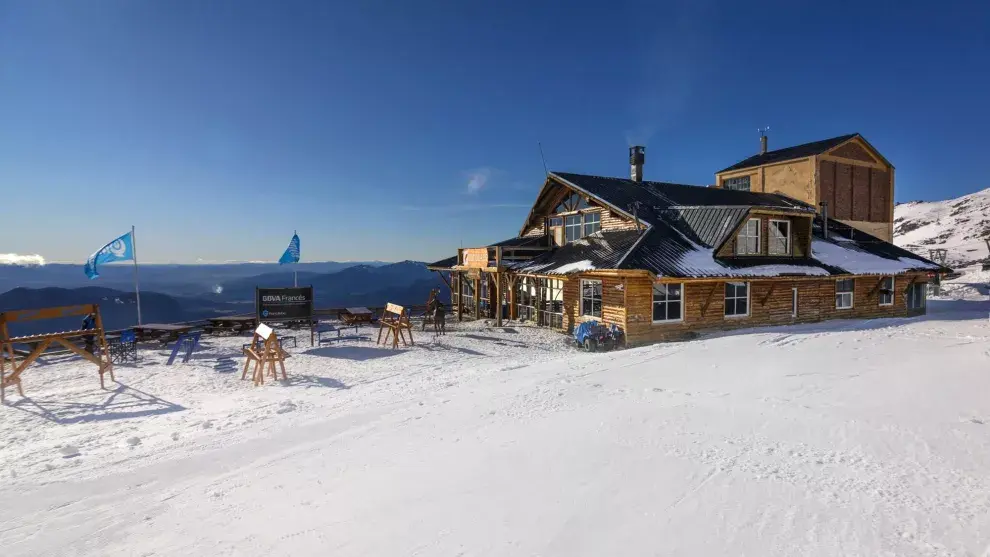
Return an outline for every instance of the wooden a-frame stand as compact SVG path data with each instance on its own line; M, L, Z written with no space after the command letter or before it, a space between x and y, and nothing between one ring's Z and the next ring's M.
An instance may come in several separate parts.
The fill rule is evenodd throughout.
M264 324L260 324L253 335L250 346L244 349L244 353L247 358L242 375L242 380L246 378L250 365L254 361L253 381L255 386L264 384L265 373L269 371L273 381L278 379L275 363L279 364L282 374L282 379L287 380L284 362L287 355L281 347L276 334L271 328ZM262 340L260 348L258 342Z
M0 313L0 403L4 402L6 387L16 386L19 394L24 397L21 381L21 374L54 342L98 366L99 370L101 388L105 388L104 381L104 374L109 372L111 380L115 380L99 307L95 304L68 306L31 310L10 311ZM84 316L94 314L95 322L94 328L14 337L10 336L8 324L58 318ZM98 354L89 353L69 339L92 336L94 341L94 347L98 349ZM13 344L34 344L33 349L21 362L17 362ZM6 374L6 366L9 361L12 373Z
M393 303L388 303L384 312L380 320L380 328L378 338L375 345L380 344L388 345L391 337L391 344L393 349L398 348L398 343L400 339L405 347L407 345L405 337L404 331L408 331L409 337L409 343L414 345L411 322L408 309ZM385 334L384 342L382 336L383 330Z

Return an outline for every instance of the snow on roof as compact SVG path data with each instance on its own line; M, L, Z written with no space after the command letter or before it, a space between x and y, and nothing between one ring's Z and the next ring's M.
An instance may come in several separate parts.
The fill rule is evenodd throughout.
M812 243L812 257L826 265L844 270L850 274L878 275L883 274L896 274L918 269L939 270L938 266L921 260L904 257L893 259L883 257L858 249L854 246L847 247L829 241L814 239Z
M677 265L690 276L707 277L773 277L785 275L826 276L831 273L825 268L812 265L798 265L775 262L761 265L760 264L743 266L727 264L713 258L713 249L694 244L694 249L683 253Z

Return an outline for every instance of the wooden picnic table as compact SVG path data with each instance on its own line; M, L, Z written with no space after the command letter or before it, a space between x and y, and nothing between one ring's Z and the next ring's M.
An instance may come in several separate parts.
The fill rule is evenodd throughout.
M153 323L151 324L146 324L133 327L139 341L164 338L164 344L177 340L180 335L188 332L196 328L191 325L162 324Z
M227 316L223 317L216 317L207 319L211 323L210 330L220 329L227 330L239 333L243 332L252 331L256 328L257 321L255 316Z
M364 324L365 323L369 324L372 322L374 315L373 311L366 307L348 307L341 312L339 316L341 320L350 325Z

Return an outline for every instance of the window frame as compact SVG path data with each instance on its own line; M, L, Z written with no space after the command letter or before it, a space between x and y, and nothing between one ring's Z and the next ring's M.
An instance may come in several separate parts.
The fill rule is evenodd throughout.
M749 281L726 281L723 286L723 314L725 319L737 319L750 317L752 309L751 298L751 286ZM746 302L746 314L738 314L734 313L730 315L726 311L728 307L727 301L743 299L742 297L736 296L730 297L726 295L726 288L731 284L735 285L742 284L746 286L746 294L745 298ZM732 305L735 309L735 304Z
M603 297L604 292L603 281L600 279L581 279L580 288L580 315L584 318L602 319L603 309ZM586 284L590 285L597 283L599 295L597 299L599 303L599 315L594 315L594 304L595 298L593 294L590 298L585 296L586 288ZM591 313L585 313L585 301L590 301L591 307Z
M882 307L894 306L894 295L896 287L896 280L894 276L885 276L881 277L880 286L878 289L878 305ZM888 294L884 292L884 282L890 279L890 286ZM884 296L889 296L889 302L884 302Z
M570 243L583 237L582 235L584 226L583 222L584 218L579 212L578 214L568 215L564 217L564 235L565 243ZM571 229L576 229L577 235L573 238L571 238L569 233ZM576 219L577 223L570 223L571 219Z
M834 287L835 307L836 310L850 310L855 308L855 278L846 278L844 279L836 279ZM839 291L839 284L849 281L851 287L849 291ZM845 296L849 295L849 306L840 306L840 296Z
M582 227L583 237L585 237L595 233L601 230L601 211L589 211L582 213ZM588 230L589 224L593 224L596 225L596 229L590 232ZM593 215L596 217L594 221L589 223L588 217Z
M791 220L787 219L776 219L770 218L768 225L768 244L767 255L777 255L788 256L792 255L791 226ZM787 227L787 233L785 239L785 247L783 252L779 253L772 251L772 247L777 239L773 232L775 231L774 224L776 223L784 223Z
M736 235L736 244L735 255L761 255L762 251L762 243L761 239L762 233L762 219L759 217L749 217L743 225L741 229ZM744 245L742 241L745 237L746 241L755 237L748 235L749 231L749 224L754 221L757 223L755 239L756 239L756 252L741 251L741 246Z
M684 283L658 283L654 282L651 309L651 316L652 324L657 325L679 323L683 323L684 319L685 305L685 296ZM658 301L656 295L656 286L673 286L677 285L679 289L679 295L677 302L680 306L680 311L677 319L665 319L659 320L655 319L655 311L657 304L661 304L666 305L673 302L669 298L669 293L664 301Z
M752 175L745 175L729 178L723 178L722 183L723 189L735 191L751 191ZM745 181L745 189L744 189L738 185Z
M909 311L916 311L925 310L927 306L927 282L912 282L908 288L906 300L906 306ZM915 292L919 289L921 289L920 299L921 303L920 305L914 305Z

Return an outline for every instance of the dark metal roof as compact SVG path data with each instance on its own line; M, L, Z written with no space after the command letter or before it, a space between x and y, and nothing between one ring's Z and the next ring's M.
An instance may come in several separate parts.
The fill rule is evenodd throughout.
M741 222L749 212L750 207L676 207L663 212L662 216L668 223L686 233L691 240L709 247L719 247L724 241Z
M751 192L651 181L636 182L628 179L555 172L549 174L563 183L584 191L591 195L629 215L634 214L641 219L650 223L658 221L660 212L678 206L707 207L719 206L726 207L757 207L796 210L814 210L810 206L778 194Z
M621 260L635 243L642 233L640 230L599 232L567 244L547 253L530 260L510 263L506 266L516 273L534 273L550 275L556 274L561 275L596 269L617 269Z
M755 155L717 172L718 173L759 166L772 163L802 158L823 153L860 134L854 133L828 139L812 142Z
M450 257L425 265L429 269L449 269L457 264L458 256L454 256Z
M488 247L501 247L506 248L510 247L515 248L538 248L547 247L547 236L530 236L528 237L518 237L505 240L491 245Z

